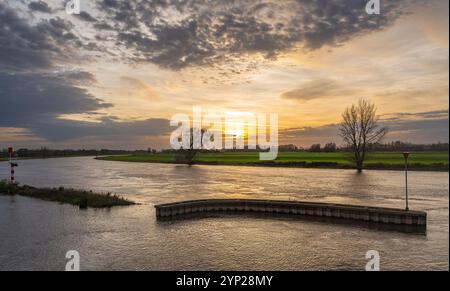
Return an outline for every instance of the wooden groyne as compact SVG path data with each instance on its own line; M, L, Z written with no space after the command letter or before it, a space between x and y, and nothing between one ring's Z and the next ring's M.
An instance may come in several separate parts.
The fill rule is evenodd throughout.
M155 205L157 219L168 219L190 214L211 213L231 213L235 212L268 213L298 216L320 217L341 219L397 225L404 225L425 227L427 222L427 213L422 211L415 211L400 209L337 204L293 201L261 200L247 199L209 199L205 200L195 200Z

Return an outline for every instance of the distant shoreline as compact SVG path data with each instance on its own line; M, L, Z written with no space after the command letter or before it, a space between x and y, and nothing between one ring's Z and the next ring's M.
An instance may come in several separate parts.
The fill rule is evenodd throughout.
M200 156L192 165L210 165L233 166L267 167L298 168L334 169L355 169L350 163L331 161L326 161L326 158L319 161L308 160L308 152L304 161L296 160L285 160L265 161L245 160L246 156L240 162L238 155L234 156L230 153L230 157L223 158L222 154L217 154L216 161L213 153L204 157ZM173 156L166 154L156 154L152 155L142 155L138 156L134 155L97 157L96 160L111 161L130 162L149 163L172 164L178 164L182 165L183 163L176 162ZM447 163L442 162L445 157L440 157L440 162L431 162L427 163L411 161L408 165L408 170L415 171L449 172L448 159L448 153L446 153L447 157ZM365 170L387 170L404 171L404 164L400 163L396 161L392 163L380 162L372 162L365 164Z
M355 169L349 162L342 158L344 153L321 153L319 154L307 152L295 152L279 153L283 157L284 154L294 157L283 158L282 160L266 161L260 161L254 157L258 154L253 152L247 153L245 152L239 153L232 152L223 154L221 153L202 154L199 159L195 160L193 165L208 165L231 166L263 167L286 168L304 168L327 169ZM109 155L97 156L93 155L77 156L21 157L17 160L53 159L54 158L77 158L90 157L98 160L109 161L170 164L175 164L182 165L183 163L176 162L173 154L159 154L133 155ZM414 155L417 156L424 156L426 159L420 159L419 162L413 160L408 163L408 170L413 171L449 172L448 156L448 152L421 152ZM404 164L397 159L390 163L386 162L377 162L369 160L365 165L365 170L385 170L404 171ZM379 156L388 155L395 155L400 156L400 153L374 153ZM438 155L435 161L428 161L426 157ZM313 155L323 155L316 161L310 158ZM7 162L8 158L0 158L0 162ZM305 160L301 160L303 155ZM241 154L243 156L241 161Z
M28 160L45 159L64 158L72 158L91 157L98 157L95 155L75 155L71 156L58 156L34 157L14 157L14 160ZM9 161L9 158L3 158L5 157L1 158L0 157L0 162L5 162ZM107 155L110 156L115 156L113 155Z

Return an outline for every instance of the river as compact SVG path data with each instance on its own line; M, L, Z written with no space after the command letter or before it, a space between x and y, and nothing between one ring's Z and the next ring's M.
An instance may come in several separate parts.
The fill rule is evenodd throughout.
M113 162L84 158L62 158L20 161L15 176L20 183L36 186L54 187L61 186L116 193L141 204L134 206L95 210L80 210L76 207L16 196L12 197L0 196L0 270L64 270L66 262L65 255L68 250L77 250L80 254L81 270L364 270L367 261L365 255L368 250L377 250L380 254L382 270L449 270L449 174L441 172L409 172L410 209L428 211L428 225L426 234L414 233L300 219L226 216L173 221L156 221L153 205L188 199L217 198L261 198L329 202L394 207L404 207L404 173L400 171L369 171L359 174L352 170L276 168L200 165L190 167L179 165ZM0 177L9 177L8 164L0 161Z

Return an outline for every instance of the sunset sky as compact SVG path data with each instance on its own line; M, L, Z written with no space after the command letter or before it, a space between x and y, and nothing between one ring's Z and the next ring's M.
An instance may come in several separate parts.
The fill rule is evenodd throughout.
M381 121L390 131L385 140L400 140L419 143L448 142L449 76L449 0L420 1L416 0L381 1L381 15L368 15L365 11L365 0L208 1L204 0L173 1L167 0L149 1L81 0L81 14L69 16L64 9L66 1L50 1L0 0L0 146L68 148L165 148L169 146L170 118L177 113L192 113L192 106L201 106L204 111L217 114L278 113L280 144L292 143L303 146L331 141L341 144L337 128L342 111L360 98L367 98L376 104Z

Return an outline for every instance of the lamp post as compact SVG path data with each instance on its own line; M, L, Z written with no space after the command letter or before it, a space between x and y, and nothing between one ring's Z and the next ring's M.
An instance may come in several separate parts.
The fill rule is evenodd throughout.
M405 161L405 184L406 204L406 208L407 212L409 210L408 201L408 158L410 154L410 152L404 152L403 154Z

